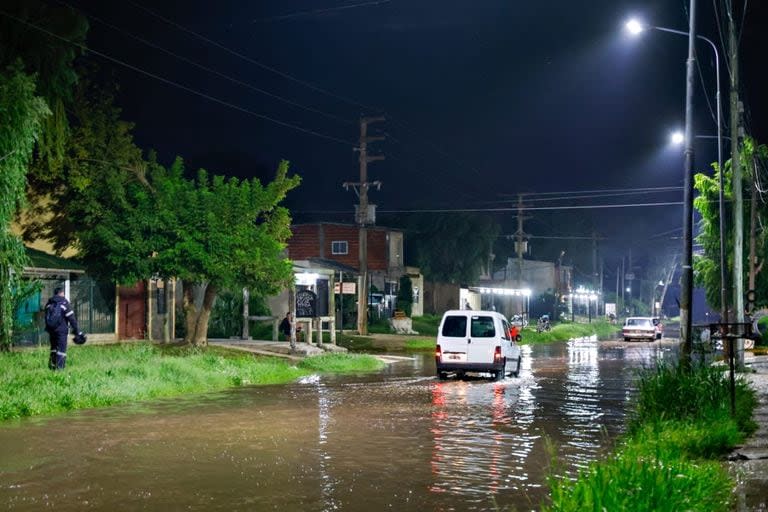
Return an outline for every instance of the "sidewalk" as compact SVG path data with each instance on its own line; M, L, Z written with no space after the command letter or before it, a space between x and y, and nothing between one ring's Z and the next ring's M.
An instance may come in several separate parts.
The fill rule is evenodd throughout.
M744 444L733 452L730 457L729 469L737 480L737 486L735 492L737 499L735 510L742 511L768 510L768 356L754 356L745 358L745 366L755 372L744 374L745 378L750 381L757 392L758 404L754 418L758 425L758 429Z

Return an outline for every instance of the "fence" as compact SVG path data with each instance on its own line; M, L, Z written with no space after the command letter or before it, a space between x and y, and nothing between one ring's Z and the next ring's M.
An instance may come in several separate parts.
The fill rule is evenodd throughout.
M80 330L90 334L110 334L115 332L115 286L108 283L100 283L88 277L83 277L70 282L70 301L73 306ZM55 288L64 285L59 279L40 279L41 286L40 290L26 300L21 306L20 310L16 312L17 324L20 328L13 336L15 345L30 345L46 343L48 338L44 328L44 320L42 311L46 302L53 294Z

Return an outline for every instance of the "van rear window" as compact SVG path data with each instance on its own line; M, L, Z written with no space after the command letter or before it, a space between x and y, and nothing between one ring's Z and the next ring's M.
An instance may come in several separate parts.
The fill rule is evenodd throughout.
M467 320L466 316L447 316L444 321L442 331L442 335L446 337L466 337L467 327Z
M495 337L495 330L493 317L483 316L473 316L471 320L471 337Z

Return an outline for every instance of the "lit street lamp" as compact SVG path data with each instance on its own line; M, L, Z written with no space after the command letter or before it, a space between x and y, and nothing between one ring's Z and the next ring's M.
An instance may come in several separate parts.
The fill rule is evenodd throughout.
M728 323L728 314L727 299L725 245L725 227L724 220L725 216L724 195L724 178L722 154L722 130L721 113L722 115L720 80L720 64L719 53L715 44L707 37L696 34L696 38L706 42L713 50L715 59L716 81L716 103L717 133L716 137L718 148L719 190L718 198L719 214L719 226L720 244L719 248L720 266L720 276L721 322ZM648 28L684 36L690 37L690 33L663 27L645 25L636 19L630 19L625 26L628 32L633 35L638 35ZM685 142L685 135L680 132L674 132L671 137L672 143L678 145ZM708 136L695 136L695 138L713 138Z
M693 280L693 197L692 176L694 164L693 135L693 101L695 50L694 45L696 37L695 25L696 15L696 0L690 0L689 15L689 32L685 32L661 27L643 25L639 20L630 20L626 25L627 30L632 34L637 35L647 28L651 28L688 37L688 57L686 61L685 133L684 137L685 147L684 154L683 241L683 253L680 306L681 320L681 331L683 364L689 364L692 350L692 314ZM720 131L719 113L720 113L718 92L718 132ZM718 58L718 90L719 92L719 56Z

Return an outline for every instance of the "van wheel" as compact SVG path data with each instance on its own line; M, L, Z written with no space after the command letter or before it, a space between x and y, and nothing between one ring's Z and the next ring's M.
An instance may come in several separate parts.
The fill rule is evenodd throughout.
M517 362L516 368L515 370L512 374L513 377L519 377L521 365L521 357L518 357Z
M446 380L447 378L447 373L442 371L441 371L437 373L437 376L439 380Z

